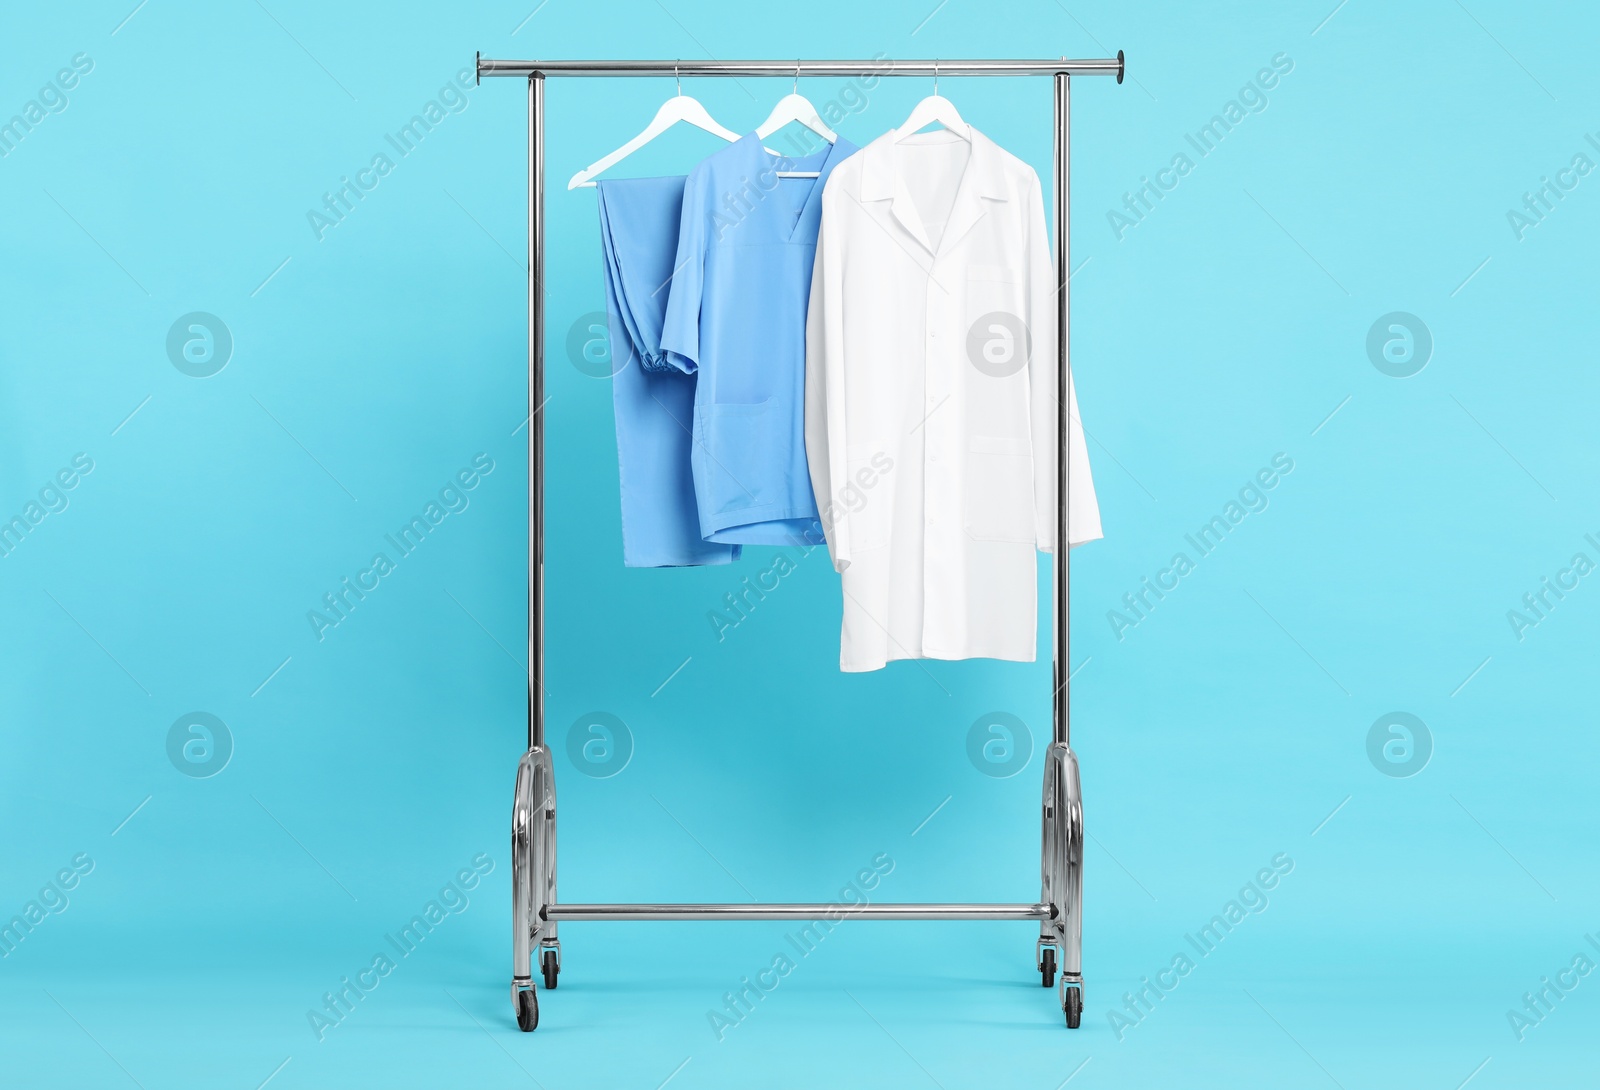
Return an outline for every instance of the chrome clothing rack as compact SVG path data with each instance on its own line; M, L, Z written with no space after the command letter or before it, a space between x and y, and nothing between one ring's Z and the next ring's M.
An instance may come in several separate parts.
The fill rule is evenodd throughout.
M528 87L528 324L529 330L528 749L518 764L512 825L513 957L512 999L519 1026L529 1032L539 1024L535 966L548 990L556 987L561 964L557 926L560 921L821 919L840 907L817 903L763 904L562 904L556 897L556 814L553 764L546 740L543 694L544 396L544 88L549 77L717 76L1051 76L1054 84L1054 219L1058 309L1058 523L1054 553L1053 740L1045 755L1041 844L1041 897L1038 903L987 903L866 904L849 908L848 917L885 920L1039 920L1036 962L1043 987L1052 987L1060 970L1059 998L1068 1027L1077 1028L1084 1007L1081 966L1083 826L1078 764L1070 747L1069 520L1068 316L1069 240L1069 77L1113 74L1120 85L1125 74L1122 51L1115 58L1074 60L740 60L608 61L476 60L477 77L525 77Z

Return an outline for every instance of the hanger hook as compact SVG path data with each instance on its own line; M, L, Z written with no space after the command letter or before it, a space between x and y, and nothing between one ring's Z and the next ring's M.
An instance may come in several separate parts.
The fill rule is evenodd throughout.
M802 63L797 59L792 93L797 94L798 92L798 80Z
M679 75L679 66L675 61L674 70L674 75L678 96L682 97L681 79Z
M934 60L934 69L933 92L936 97L939 93L939 78L938 71L939 63L937 59Z

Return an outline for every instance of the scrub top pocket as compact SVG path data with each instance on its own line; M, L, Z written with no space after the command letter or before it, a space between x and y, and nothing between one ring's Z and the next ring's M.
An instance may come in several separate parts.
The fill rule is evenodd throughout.
M695 455L704 462L703 469L706 479L717 479L721 487L713 491L715 502L701 507L721 520L723 516L752 514L773 507L776 499L769 475L740 471L749 460L749 452L771 441L777 417L772 397L751 403L711 403L698 407L700 441Z
M792 404L770 397L754 403L708 403L696 409L695 480L708 482L711 487L697 488L702 528L713 527L705 538L710 541L779 545L813 543L818 539L818 514L807 489L804 503L796 502L793 474L775 473L771 466L751 465L750 452L765 446L783 448L789 443L804 445ZM809 486L802 462L799 472L804 483Z

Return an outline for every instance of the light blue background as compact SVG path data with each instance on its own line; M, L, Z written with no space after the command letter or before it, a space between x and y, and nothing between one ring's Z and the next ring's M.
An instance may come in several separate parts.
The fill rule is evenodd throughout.
M1587 978L1520 1042L1505 1015L1600 934L1594 650L1600 616L1592 575L1519 641L1505 615L1600 533L1593 416L1600 175L1587 177L1519 241L1506 216L1600 129L1591 13L1489 0L1218 5L1097 3L724 5L693 0L477 5L91 3L9 7L0 24L0 118L11 116L80 51L94 70L1 160L0 516L10 519L79 451L96 467L0 565L1 918L9 918L80 851L95 869L0 965L4 1083L28 1087L633 1086L1241 1087L1518 1087L1592 1082L1600 975ZM719 1043L705 1013L783 948L783 924L566 926L563 980L531 1037L510 1021L507 825L514 764L523 743L525 492L525 90L521 80L487 80L319 242L305 217L481 51L492 57L1097 56L1128 52L1129 81L1077 80L1073 116L1073 359L1108 538L1073 557L1074 742L1083 762L1089 828L1083 1029L1070 1034L1033 970L1032 926L848 923ZM623 570L609 388L568 361L566 331L603 304L593 196L564 179L639 130L672 86L659 80L551 82L548 92L548 706L561 795L561 889L566 900L827 900L879 851L896 860L880 899L1032 900L1037 894L1039 755L1049 731L1049 664L903 663L864 677L838 673L838 579L816 553L719 643L705 615L773 550L718 570ZM495 869L433 936L320 1042L305 1017L480 851ZM496 469L320 643L305 616L481 451ZM1296 468L1140 625L1116 638L1106 616L1280 451ZM1296 863L1269 900L1119 1041L1109 1016L1279 851ZM1106 217L1280 52L1295 65L1254 112L1119 241ZM941 88L979 128L1047 172L1050 83L946 79ZM597 709L627 721L637 748L621 774L596 780L566 757L568 724ZM168 727L196 709L226 721L236 748L220 775L194 780L167 759ZM1020 775L988 777L967 760L968 726L992 710L1022 717L1036 746ZM226 369L195 380L167 359L168 328L193 310L219 315L235 341ZM1426 722L1434 752L1420 775L1394 779L1367 758L1368 727L1393 710ZM1368 329L1393 310L1420 317L1435 341L1426 369L1395 380L1367 358ZM757 124L788 82L684 81L733 129ZM903 118L928 81L884 82L839 130L863 144ZM627 169L682 171L716 142L682 132ZM801 88L821 103L847 81L815 78Z

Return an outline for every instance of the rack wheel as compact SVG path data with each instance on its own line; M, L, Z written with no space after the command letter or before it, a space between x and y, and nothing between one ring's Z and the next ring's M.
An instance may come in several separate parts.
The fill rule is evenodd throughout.
M557 986L557 979L560 971L559 962L556 952L552 949L543 950L541 965L545 989L554 990Z
M1064 997L1063 1002L1066 1024L1069 1028L1075 1029L1080 1027L1083 1008L1082 990L1077 987L1069 987L1064 989Z
M1054 986L1056 970L1055 947L1044 947L1042 953L1041 961L1039 967L1044 989Z
M517 1021L519 1028L522 1032L531 1032L536 1029L539 1021L539 1011L536 993L532 987L517 992Z

